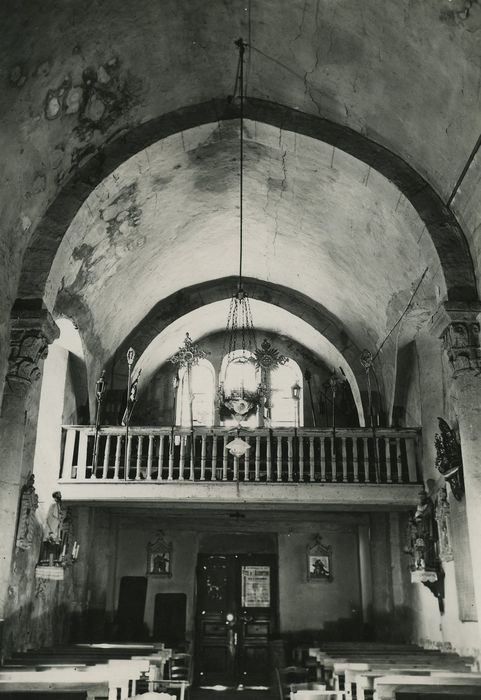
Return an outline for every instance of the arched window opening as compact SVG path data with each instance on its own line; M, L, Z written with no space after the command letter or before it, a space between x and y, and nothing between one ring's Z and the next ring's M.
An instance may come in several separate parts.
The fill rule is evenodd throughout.
M225 355L222 362L220 376L224 391L225 396L229 396L234 393L248 397L257 395L259 386L261 383L261 375L260 370L256 368L254 354L250 351L239 349L231 352ZM245 417L241 422L243 427L255 428L258 424L258 411L254 408ZM238 420L230 415L226 410L223 411L221 406L221 423L228 427L238 425Z
M198 364L191 367L190 372L190 387L187 368L182 368L179 372L179 382L177 393L176 425L187 427L191 426L191 410L192 412L192 425L212 426L214 422L215 373L212 365L207 359L201 359Z
M287 363L276 368L270 371L268 379L268 384L270 391L270 422L272 427L286 427L290 426L299 427L303 425L303 378L301 370L298 364L294 360L290 359Z

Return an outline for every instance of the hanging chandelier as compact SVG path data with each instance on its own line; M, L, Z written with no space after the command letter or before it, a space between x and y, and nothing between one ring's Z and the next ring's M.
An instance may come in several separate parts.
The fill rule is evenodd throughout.
M221 382L219 386L219 402L238 423L247 419L261 407L267 394L266 373L269 369L274 369L288 360L265 339L259 348L257 344L249 298L243 286L243 182L244 148L244 56L246 45L241 37L235 43L239 51L239 59L237 76L239 88L240 112L239 175L239 270L237 288L231 297L225 333L224 354L228 356L228 365L235 362L239 367L240 371L236 373L235 381ZM252 380L254 376L260 376L260 381L255 385Z

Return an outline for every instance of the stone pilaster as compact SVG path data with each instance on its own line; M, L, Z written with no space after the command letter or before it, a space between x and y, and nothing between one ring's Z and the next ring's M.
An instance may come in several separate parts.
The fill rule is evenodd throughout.
M47 354L49 345L60 333L50 314L39 300L17 300L11 312L11 344L0 416L0 530L2 534L0 541L0 617L4 617L9 585L21 488L24 484L33 467L33 443L27 451L25 447L25 433L27 424L36 426L43 362Z
M441 339L448 363L451 383L450 392L453 399L453 407L457 417L464 473L466 507L468 522L468 531L465 535L469 537L476 593L476 601L480 631L480 646L481 644L481 549L479 545L481 533L481 356L479 316L481 309L481 303L447 302L440 306L432 321L432 331Z

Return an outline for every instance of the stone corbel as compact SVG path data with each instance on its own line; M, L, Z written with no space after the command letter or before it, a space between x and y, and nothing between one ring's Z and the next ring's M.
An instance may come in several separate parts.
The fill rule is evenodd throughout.
M462 373L473 372L477 374L481 372L480 325L478 319L481 309L481 302L453 302L447 301L440 305L432 319L432 332L441 339L455 378Z
M8 369L6 379L8 386L12 389L18 391L28 391L31 385L41 377L41 363L47 356L49 344L59 336L59 330L48 310L43 305L41 300L34 299L30 300L17 300L12 308L11 317L11 331L10 342L11 350L8 363Z

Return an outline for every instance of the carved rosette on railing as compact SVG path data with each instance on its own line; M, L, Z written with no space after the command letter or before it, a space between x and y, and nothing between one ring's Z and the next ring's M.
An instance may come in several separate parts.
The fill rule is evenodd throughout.
M59 335L59 330L49 312L41 304L38 300L17 300L12 310L11 317L11 331L10 342L11 348L6 379L8 387L15 391L27 391L33 383L39 380L42 374L41 363L47 356L49 344Z
M435 466L450 486L454 497L458 500L462 499L464 492L463 468L461 448L455 432L444 419L438 417L438 421L440 433L436 433L434 438L436 454Z

